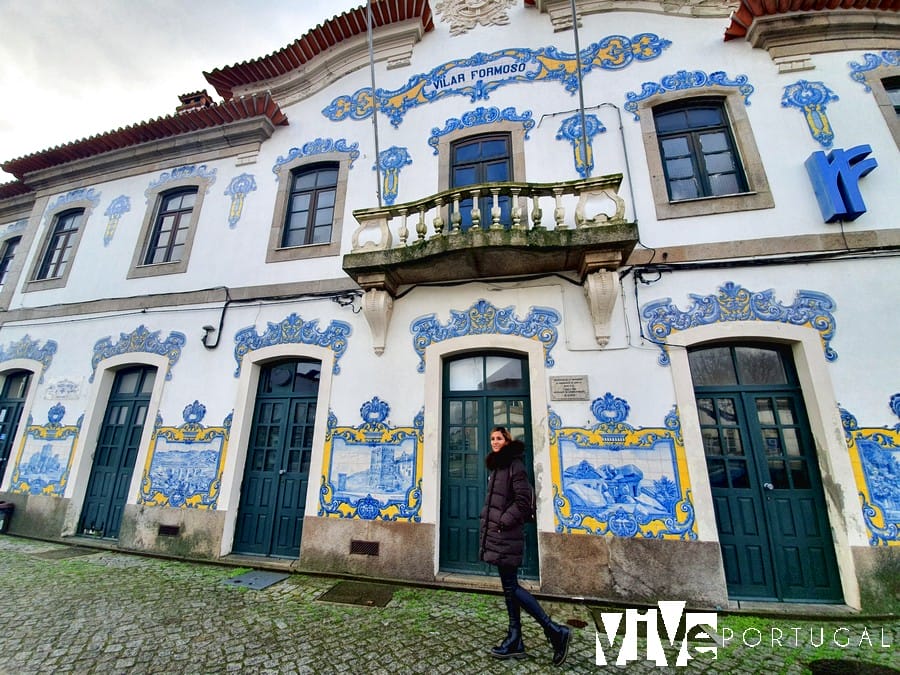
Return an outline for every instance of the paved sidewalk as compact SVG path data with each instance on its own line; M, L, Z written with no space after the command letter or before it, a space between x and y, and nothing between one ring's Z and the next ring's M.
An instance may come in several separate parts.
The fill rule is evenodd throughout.
M538 626L529 620L524 629L529 658L510 662L492 660L487 650L505 634L505 615L500 595L397 585L385 607L318 601L318 597L341 581L337 578L296 574L260 590L237 587L226 580L248 570L217 565L166 560L105 550L81 550L53 543L0 535L0 675L26 675L34 673L287 673L597 673L606 670L646 673L662 671L644 661L605 669L596 665L595 630L590 608L579 603L545 602L545 607L557 620L576 625L568 660L561 669L551 667L549 649ZM851 672L848 658L900 668L900 624L896 619L849 617L829 622L719 616L719 628L730 625L734 635L728 647L720 648L717 661L694 659L687 668L671 668L668 672L810 672L806 664L817 660L843 659L843 669L829 672Z

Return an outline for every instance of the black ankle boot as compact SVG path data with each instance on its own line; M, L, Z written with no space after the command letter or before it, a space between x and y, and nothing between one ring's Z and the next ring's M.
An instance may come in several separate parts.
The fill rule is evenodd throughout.
M512 658L522 658L526 656L520 626L516 626L510 625L507 635L501 644L491 649L491 655L495 658L501 659Z
M555 667L561 665L565 662L569 645L571 638L571 629L566 626L551 622L544 628L544 632L554 650L552 662Z

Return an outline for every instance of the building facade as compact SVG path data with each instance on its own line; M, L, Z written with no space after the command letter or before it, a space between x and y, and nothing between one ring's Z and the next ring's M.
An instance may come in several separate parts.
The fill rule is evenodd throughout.
M218 100L205 91L184 95L175 114L4 162L15 181L0 186L0 498L15 504L11 533L77 543L92 538L128 550L202 559L249 556L306 569L426 582L485 578L491 571L478 560L478 518L485 487L489 430L500 423L524 440L539 503L523 569L545 592L629 602L679 598L708 608L746 600L827 603L877 609L900 571L900 408L897 178L900 173L900 19L896 2L579 1L559 0L378 0L320 25L269 56L204 73Z

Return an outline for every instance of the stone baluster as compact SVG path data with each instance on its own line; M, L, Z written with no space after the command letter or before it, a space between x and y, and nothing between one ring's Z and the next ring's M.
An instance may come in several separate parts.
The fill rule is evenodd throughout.
M565 219L565 210L562 204L562 188L554 188L553 190L555 201L554 217L556 224L556 229L562 229Z
M499 204L499 196L500 188L491 188L490 191L492 194L491 223L490 229L495 230L502 230L503 226L500 221L501 211Z
M533 201L533 207L531 216L533 225L532 226L532 230L541 230L546 229L541 225L542 212L539 201L539 195L535 192L532 197Z
M514 187L510 189L511 195L511 213L512 229L517 230L527 229L527 226L522 224L522 211L519 200L521 189L522 188Z
M479 202L480 190L476 189L471 190L472 198L471 221L472 230L480 228L481 214L479 206Z
M425 220L425 207L420 205L418 214L419 214L418 220L416 226L417 237L418 241L424 241L427 230L427 226Z
M451 234L460 234L460 226L462 218L460 210L460 195L457 193L452 196L453 204L452 210L450 218L451 223L450 230Z
M406 245L409 234L409 230L407 224L407 209L400 209L400 213L402 220L401 225L399 231L399 236L402 246Z
M441 197L437 197L435 201L435 206L436 212L433 221L434 236L443 236L444 222L442 215L443 200Z

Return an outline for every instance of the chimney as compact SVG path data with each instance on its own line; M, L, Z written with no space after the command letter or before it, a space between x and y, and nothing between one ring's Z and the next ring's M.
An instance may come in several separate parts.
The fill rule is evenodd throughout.
M200 91L179 95L178 99L182 102L176 109L176 114L187 112L192 110L211 106L214 102L208 94L206 89Z

